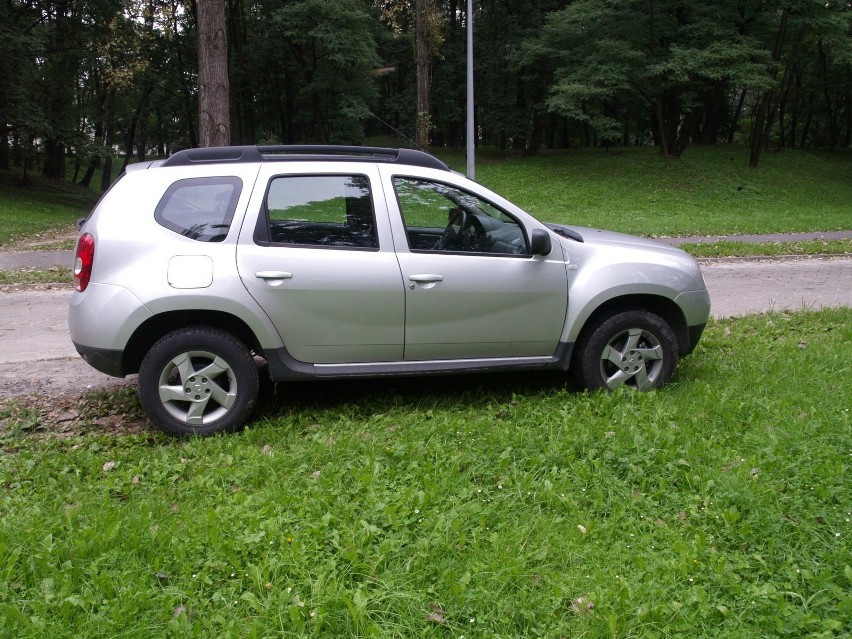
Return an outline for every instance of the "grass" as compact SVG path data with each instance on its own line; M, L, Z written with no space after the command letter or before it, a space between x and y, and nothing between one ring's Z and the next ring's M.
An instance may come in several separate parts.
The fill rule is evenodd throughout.
M73 277L72 268L54 267L41 269L26 268L10 271L0 271L0 285L36 284L47 283L67 283L70 287Z
M82 427L51 435L38 412L13 399L0 403L0 637L668 637L842 637L852 630L852 588L849 463L852 338L852 310L834 310L763 315L712 322L696 352L684 361L675 384L655 393L568 394L552 375L469 377L280 386L278 398L265 401L254 422L240 435L177 442L149 432L122 435L97 425L117 416L138 420L138 407L131 391L95 395L79 406Z
M767 256L822 255L844 255L852 253L852 239L842 239L840 240L812 240L789 242L743 243L728 241L721 241L713 243L685 244L679 247L696 257L734 257Z
M72 229L75 220L86 215L98 198L98 194L86 188L66 182L46 180L38 176L29 175L33 184L26 186L20 186L21 174L16 172L8 172L0 171L0 249L18 240L61 229Z
M747 169L747 150L739 147L689 147L680 160L664 160L653 148L581 149L550 152L537 157L524 157L485 150L477 153L477 180L544 221L612 229L640 235L667 236L737 234L846 230L852 228L852 155L848 152L833 154L794 150L763 154L758 170ZM458 170L465 171L464 153L437 153Z

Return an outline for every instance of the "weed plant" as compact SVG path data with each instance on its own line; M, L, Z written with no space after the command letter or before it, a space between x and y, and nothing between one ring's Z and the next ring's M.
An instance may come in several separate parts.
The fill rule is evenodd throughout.
M242 434L180 441L148 432L132 435L102 432L95 422L103 409L137 418L139 408L130 390L91 398L87 427L75 434L45 434L38 415L7 400L0 409L0 636L7 637L710 637L848 637L852 629L850 442L852 310L765 314L711 323L697 351L683 362L674 384L654 393L569 394L558 375L518 375L282 385L265 399L253 423Z

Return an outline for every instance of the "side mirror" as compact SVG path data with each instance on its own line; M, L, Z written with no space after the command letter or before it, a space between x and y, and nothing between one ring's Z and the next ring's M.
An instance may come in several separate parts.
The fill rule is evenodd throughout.
M531 237L531 251L533 255L539 255L544 256L549 255L552 249L552 245L549 233L541 229L533 229Z

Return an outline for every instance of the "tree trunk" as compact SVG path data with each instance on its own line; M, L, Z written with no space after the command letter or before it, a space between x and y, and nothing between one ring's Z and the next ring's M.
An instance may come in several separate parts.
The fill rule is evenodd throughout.
M133 156L133 148L136 144L138 137L137 132L143 132L143 127L142 122L148 118L148 104L149 98L154 88L152 83L147 83L144 88L140 96L128 129L125 136L125 156L122 168L123 171ZM144 150L140 157L140 161L144 160Z
M718 142L719 134L725 114L727 82L723 80L715 81L713 91L704 97L704 126L699 137L699 143L706 145L714 145Z
M746 95L746 91L743 89L739 89L739 95L736 106L734 108L730 119L727 137L727 143L729 144L733 143L741 115Z
M247 55L248 37L245 4L244 0L228 0L228 24L229 28L228 43L234 60L232 102L232 111L234 115L235 133L232 137L239 144L256 144L255 131L255 119L252 89L250 80L253 72Z
M106 149L102 173L101 186L101 191L106 191L112 183L112 167L113 155L112 151L114 143L115 115L115 105L116 89L111 89L107 97L104 129L104 133Z
M415 0L415 54L417 101L416 106L415 141L418 146L424 149L428 149L431 128L430 95L432 76L432 57L436 49L437 37L437 18L434 0Z
M49 138L45 140L45 160L43 172L44 177L51 179L64 179L65 173L65 144L54 138Z
M808 103L806 109L806 116L799 145L802 149L806 147L806 142L809 134L813 116L813 99L814 95L812 92L809 96Z
M0 170L8 171L11 169L8 136L8 130L3 130L0 134Z
M90 163L85 174L80 183L82 186L89 187L95 171L100 165L100 156L96 154L91 157Z
M768 126L766 121L769 111L769 106L774 96L775 89L769 89L761 95L755 113L751 136L749 166L751 168L757 168L762 149L766 142L771 125L771 118ZM770 73L773 83L777 77L777 65L780 59L790 8L784 8L782 12L777 36L772 58L775 65Z
M198 53L199 139L200 147L226 146L230 144L228 55L225 20L225 7L224 0L197 0Z

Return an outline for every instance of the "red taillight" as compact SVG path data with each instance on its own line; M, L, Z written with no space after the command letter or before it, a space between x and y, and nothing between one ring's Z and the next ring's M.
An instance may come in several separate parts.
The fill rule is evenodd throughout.
M73 273L75 290L81 292L85 290L89 283L91 276L95 245L94 237L89 233L85 233L78 239Z

